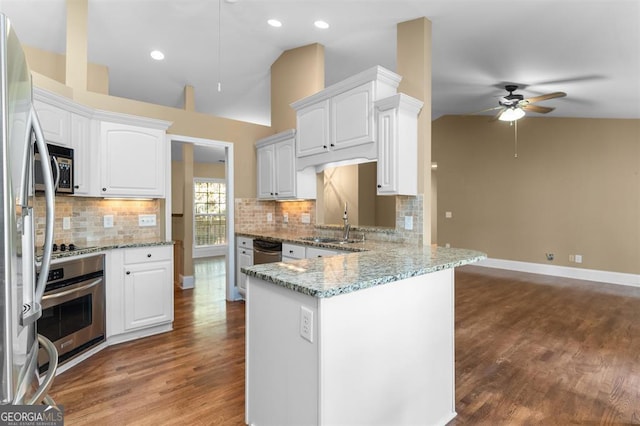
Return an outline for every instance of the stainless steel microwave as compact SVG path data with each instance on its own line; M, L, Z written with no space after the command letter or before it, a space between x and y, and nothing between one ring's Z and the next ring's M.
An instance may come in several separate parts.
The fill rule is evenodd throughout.
M52 171L54 184L56 189L56 193L65 194L73 194L74 190L73 149L66 147L51 144L47 144ZM44 191L44 182L40 162L42 158L41 154L35 146L34 158L35 188L36 191Z

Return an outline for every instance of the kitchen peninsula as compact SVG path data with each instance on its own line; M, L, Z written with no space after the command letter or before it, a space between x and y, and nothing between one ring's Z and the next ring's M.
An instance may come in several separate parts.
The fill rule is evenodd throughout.
M246 424L310 425L361 424L372 425L445 424L455 416L454 355L454 268L484 259L485 255L477 251L379 242L343 244L352 252L340 255L258 265L242 269L247 275ZM284 237L284 241L296 242L293 238ZM315 244L298 240L299 244Z

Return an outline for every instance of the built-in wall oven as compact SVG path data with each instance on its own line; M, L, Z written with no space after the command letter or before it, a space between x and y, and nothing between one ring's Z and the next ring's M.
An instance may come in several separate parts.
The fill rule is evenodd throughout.
M100 254L82 258L71 258L51 265L46 287L42 302L42 316L38 321L37 326L38 332L52 341L58 350L60 363L67 361L93 346L105 340L105 306L104 283L104 255ZM47 369L48 356L41 351L39 358L39 367L41 372Z

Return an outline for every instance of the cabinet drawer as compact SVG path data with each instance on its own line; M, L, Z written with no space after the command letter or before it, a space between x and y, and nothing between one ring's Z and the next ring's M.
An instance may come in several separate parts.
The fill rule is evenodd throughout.
M253 240L252 238L244 237L237 237L236 240L236 244L238 248L245 248L252 249L253 247Z
M172 246L151 246L149 247L145 247L126 249L124 255L124 264L141 263L151 261L171 260L172 256Z
M282 256L285 257L297 259L301 259L305 258L305 253L306 251L304 246L295 245L291 244L283 243L282 248Z
M338 252L333 250L321 248L313 247L307 247L306 252L306 257L308 258L321 257L332 256L338 254Z

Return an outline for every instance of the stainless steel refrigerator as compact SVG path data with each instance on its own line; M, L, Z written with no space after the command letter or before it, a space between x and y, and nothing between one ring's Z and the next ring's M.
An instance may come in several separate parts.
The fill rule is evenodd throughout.
M2 204L0 211L0 239L2 243L0 257L0 334L0 404L12 404L17 405L47 403L54 402L46 395L52 383L57 363L57 354L51 342L37 334L36 321L41 315L41 301L49 270L53 237L54 202L52 168L48 161L40 161L45 179L46 222L44 244L44 253L41 259L35 256L34 210L33 205L33 156L35 143L42 154L48 151L32 102L32 90L31 77L22 48L9 20L0 13L0 118L1 122L0 147L0 197ZM50 369L42 380L37 371L37 361L39 342L50 354ZM40 270L40 275L36 275L36 265Z

